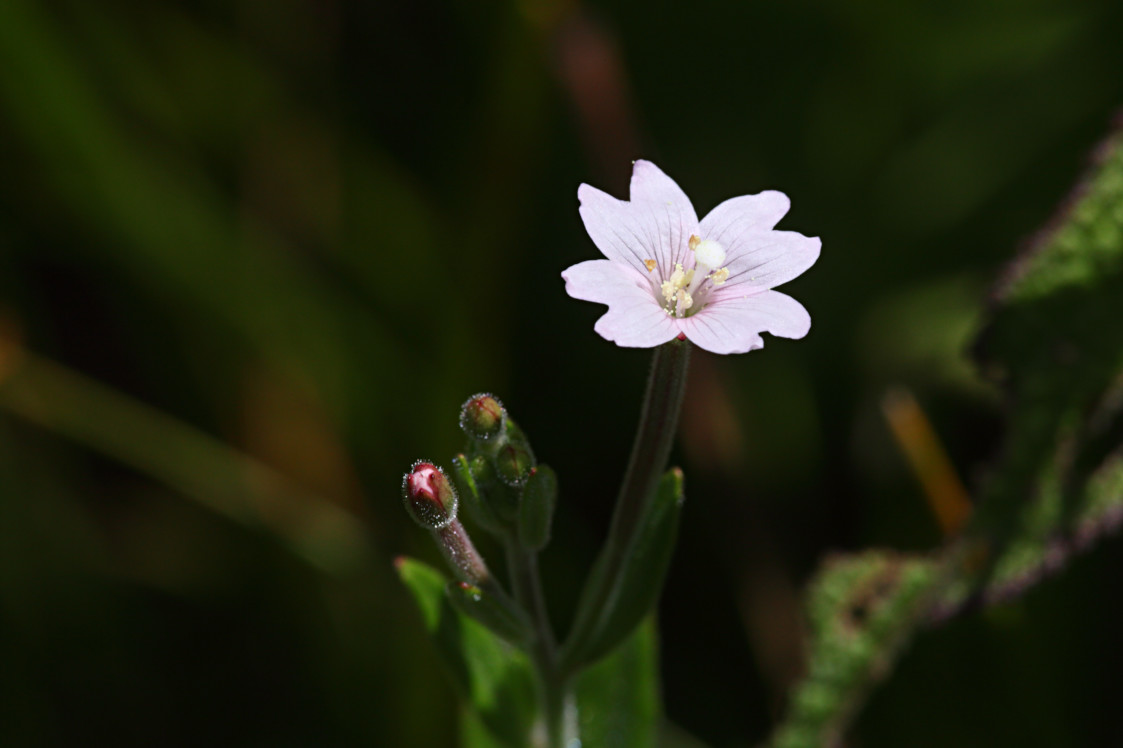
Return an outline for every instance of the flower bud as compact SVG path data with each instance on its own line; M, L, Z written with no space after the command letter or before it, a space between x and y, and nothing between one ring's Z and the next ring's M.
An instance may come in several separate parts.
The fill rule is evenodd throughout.
M512 442L505 445L498 450L494 462L496 472L501 480L507 485L513 487L521 487L526 481L531 470L535 465L535 459L526 446Z
M517 516L520 495L519 491L508 486L497 473L496 464L485 455L477 455L469 461L469 467L474 478L482 500L500 527L505 526L514 521Z
M460 425L463 431L472 439L480 441L489 441L505 432L506 424L506 410L500 401L489 393L479 393L469 398L462 406L460 417Z
M463 453L453 457L451 475L471 519L486 530L495 533L502 532L503 525L487 498L494 487L494 472L486 459L481 456L470 461Z
M427 529L436 530L448 526L456 517L458 505L458 498L455 490L441 469L430 462L417 461L403 479L403 498L406 509L416 522Z

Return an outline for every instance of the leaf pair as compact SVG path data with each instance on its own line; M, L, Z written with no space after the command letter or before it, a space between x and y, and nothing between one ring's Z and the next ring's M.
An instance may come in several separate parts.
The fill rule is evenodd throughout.
M418 605L422 618L468 710L463 720L462 745L474 748L521 748L529 744L537 708L533 670L525 654L461 611L460 604L451 602L455 593L438 571L417 561L403 558L397 562L398 573ZM574 685L583 744L608 748L645 748L654 744L660 716L655 625L650 618L608 656L576 678Z

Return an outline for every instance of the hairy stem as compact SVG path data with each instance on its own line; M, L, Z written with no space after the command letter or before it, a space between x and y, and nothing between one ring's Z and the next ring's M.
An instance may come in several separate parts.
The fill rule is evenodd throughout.
M608 537L597 561L596 570L587 585L578 614L561 656L562 671L568 675L577 671L583 664L583 651L595 631L599 614L610 603L619 569L632 544L639 525L653 498L660 478L666 467L676 431L685 389L690 355L690 342L676 339L655 349L634 444L615 508Z
M676 339L655 350L634 444L615 508L607 545L619 553L629 545L637 525L637 521L644 513L666 468L676 431L685 389L690 352L690 342Z

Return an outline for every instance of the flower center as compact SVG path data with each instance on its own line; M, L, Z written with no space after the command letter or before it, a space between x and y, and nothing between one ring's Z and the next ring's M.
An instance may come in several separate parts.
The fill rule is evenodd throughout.
M697 235L691 235L688 248L694 253L695 267L684 271L682 263L676 263L675 268L668 279L661 284L660 288L664 301L663 307L667 314L681 318L695 313L705 306L705 299L712 288L722 285L729 276L728 267L722 267L727 255L721 244L712 240L701 240ZM707 279L711 283L707 286L702 286Z

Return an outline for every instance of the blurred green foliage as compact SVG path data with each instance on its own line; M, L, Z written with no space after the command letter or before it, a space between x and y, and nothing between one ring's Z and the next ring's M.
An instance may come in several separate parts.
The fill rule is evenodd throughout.
M776 733L775 746L812 746L839 743L872 683L887 677L900 650L924 623L940 622L971 604L1002 603L1022 594L1048 574L1056 574L1072 556L1118 528L1123 518L1123 443L1120 419L1123 402L1123 337L1116 323L1123 315L1123 134L1117 131L1101 148L1096 163L1049 226L1008 269L997 291L976 351L982 368L998 380L1008 399L1009 425L1001 452L980 491L979 504L963 533L930 557L903 557L871 551L830 561L808 594L813 633L809 672L793 695L789 718Z
M812 335L731 360L697 357L680 441L691 492L661 609L662 691L668 717L713 745L743 745L766 738L803 663L798 594L825 551L878 546L922 552L941 539L878 413L879 396L892 383L912 387L968 483L997 450L1002 411L996 391L978 384L964 363L986 286L1015 248L1048 220L1123 99L1117 59L1123 7L1112 0L918 3L574 3L312 2L308 0L154 3L4 0L0 8L0 602L0 744L453 744L462 716L412 603L390 567L394 555L438 556L399 507L399 475L418 456L446 462L457 447L456 410L465 395L488 388L510 405L560 479L557 526L543 561L558 624L572 605L605 527L638 407L647 355L613 348L591 332L598 309L566 299L557 273L594 252L577 218L575 188L583 180L622 195L632 157L650 157L682 184L702 212L730 195L781 188L795 206L781 226L825 238L820 264L789 288L812 311ZM1123 666L1117 643L1123 608L1103 592L1119 572L1120 546L1112 541L1073 563L1068 573L1010 606L963 617L919 640L853 727L863 745L1083 745L1119 742L1118 725L1100 697ZM1089 480L1107 442L1081 434L1074 475ZM1048 290L1026 286L1014 295L1028 306ZM1041 267L1038 279L1081 280Z

